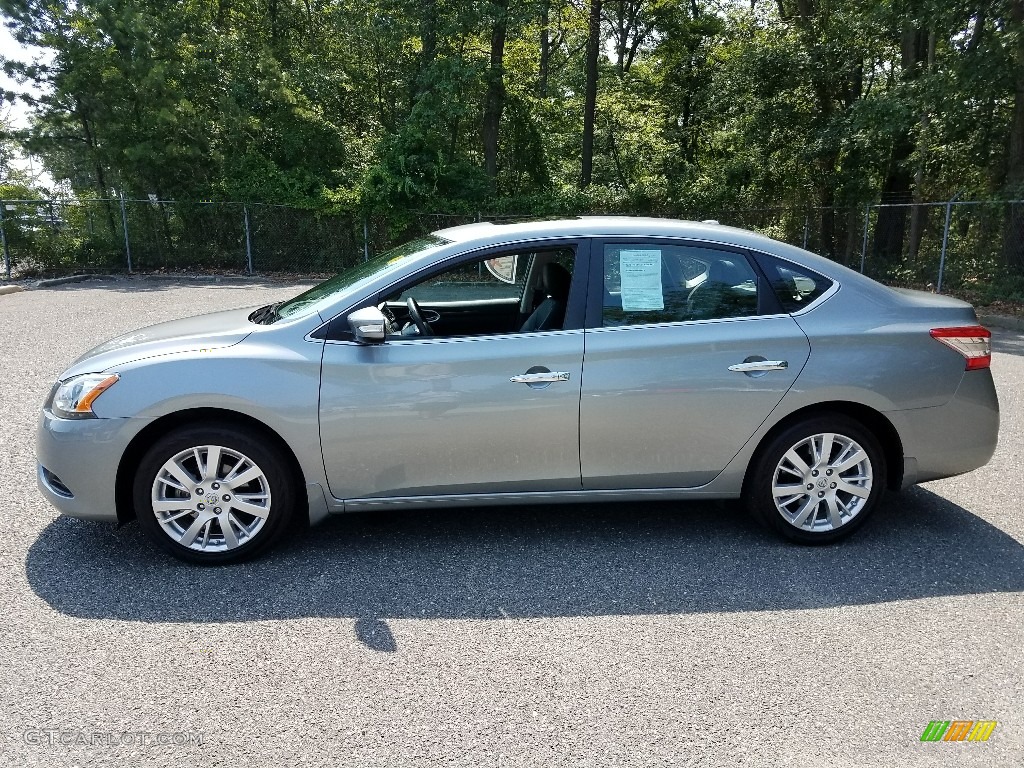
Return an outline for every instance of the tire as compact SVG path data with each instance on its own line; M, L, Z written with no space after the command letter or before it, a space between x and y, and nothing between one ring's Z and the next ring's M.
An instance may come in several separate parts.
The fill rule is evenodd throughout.
M825 544L840 540L852 534L863 525L874 511L886 485L886 469L884 453L875 435L849 417L835 414L814 416L783 430L760 449L751 465L743 492L745 505L754 516L789 540L804 544Z
M216 565L242 561L259 555L278 541L289 529L296 505L296 483L283 454L260 433L235 425L215 423L180 428L159 439L143 456L133 481L133 500L138 520L143 530L156 545L178 558L195 564ZM208 465L216 461L215 477Z

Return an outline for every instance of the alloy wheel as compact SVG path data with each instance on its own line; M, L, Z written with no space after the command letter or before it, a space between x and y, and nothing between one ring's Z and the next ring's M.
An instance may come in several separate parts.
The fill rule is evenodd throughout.
M785 452L774 470L771 489L776 509L789 524L801 530L812 532L826 532L836 530L850 523L865 507L871 494L873 482L872 464L868 452L856 441L839 433L825 432L811 435L802 439Z
M175 542L197 552L213 553L236 549L252 540L266 524L272 504L270 484L263 470L251 458L240 452L220 445L201 445L181 451L163 463L156 475L151 490L152 510L162 530Z

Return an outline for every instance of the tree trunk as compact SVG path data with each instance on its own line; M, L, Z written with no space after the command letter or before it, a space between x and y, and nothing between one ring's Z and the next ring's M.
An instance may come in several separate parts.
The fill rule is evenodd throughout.
M79 118L86 144L93 160L96 174L96 182L100 197L104 202L108 228L112 236L117 232L112 207L109 200L110 192L106 180L102 161L99 157L95 140L90 125L90 121L80 108L76 113Z
M907 255L908 261L913 264L917 263L923 238L927 224L929 207L923 204L922 189L924 178L924 171L923 162L919 161L914 171L913 180L912 200L914 205L910 210L910 217L909 240ZM927 130L930 121L927 113L922 115L921 122L922 130Z
M884 204L878 210L875 226L872 251L873 256L888 266L902 258L905 239L908 208L905 204L912 202L912 175L905 165L913 151L913 143L906 134L899 139L894 147L890 160L890 167L880 194L880 203Z
M854 254L859 252L862 242L860 238L860 225L862 224L861 211L856 208L851 207L847 210L845 227L846 231L846 243L843 256L841 263L846 266L853 264Z
M1020 199L1024 194L1024 0L1012 0L1010 7L1010 19L1016 32L1014 52L1014 99L1006 165L1006 192L1013 199ZM1024 204L1012 204L1007 207L1004 229L1003 248L1003 262L1016 273L1024 272Z
M924 233L926 228L929 208L923 204L920 191L923 175L923 169L919 167L915 170L914 179L913 201L915 205L910 210L910 221L908 255L908 261L912 263L917 262Z
M269 0L268 7L268 15L270 26L271 44L271 48L277 56L281 53L280 48L280 40L281 36L279 26L279 16L277 0Z
M913 264L917 264L921 244L927 224L929 208L923 204L922 190L924 178L924 170L923 161L919 159L914 170L912 199L915 205L910 211L910 224L908 254L908 261ZM936 36L934 30L928 32L927 68L930 73L934 70L935 58ZM919 124L923 135L925 136L931 122L927 106L922 111Z
M586 55L586 76L581 165L581 189L589 186L592 180L594 134L598 80L598 60L601 44L601 12L602 0L591 0L590 5L589 30Z
M176 254L176 247L174 239L171 232L169 222L170 216L163 198L164 196L157 190L158 200L158 205L161 218L162 230L162 235L173 258ZM166 265L166 258L161 255L165 267Z
M879 208L876 222L872 252L886 267L902 259L906 235L908 210L905 204L913 201L914 178L908 164L915 148L911 126L906 126L895 141L890 158L889 168L881 190L880 203L893 206ZM918 65L926 60L928 45L928 34L918 27L908 27L903 30L900 41L902 54L903 80L908 81L916 79L919 73Z
M424 14L421 21L422 49L422 59L424 66L428 66L432 63L436 53L437 39L437 5L436 0L426 0L424 3Z
M541 7L540 56L537 91L539 97L543 98L547 96L547 89L550 61L550 33L549 26L550 20L549 15L550 9L548 0L543 0Z
M618 5L613 27L613 33L615 37L616 59L615 66L620 78L623 76L629 32L628 28L626 2L623 0L618 0L618 2L611 2L612 7Z
M497 168L500 122L504 104L505 92L503 74L503 62L508 16L508 0L492 0L496 15L492 29L489 66L488 70L482 134L485 170L488 177L493 180L497 175Z
M437 29L438 23L437 0L422 0L423 9L419 24L422 47L415 76L413 80L410 95L410 109L428 85L426 76L433 64L437 50Z
M836 260L835 231L835 202L834 193L830 187L822 191L821 198L820 248L819 253L831 259Z

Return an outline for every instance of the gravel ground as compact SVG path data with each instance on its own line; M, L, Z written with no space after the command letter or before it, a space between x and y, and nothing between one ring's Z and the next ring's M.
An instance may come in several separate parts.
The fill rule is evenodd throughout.
M986 469L889 497L872 525L841 547L804 548L785 545L752 524L735 504L623 504L475 511L396 513L336 518L255 564L199 570L168 559L149 546L137 529L58 518L35 489L33 449L37 410L55 377L79 353L117 332L164 319L285 298L298 290L278 284L117 280L0 296L0 393L6 406L0 458L0 766L391 765L1009 766L1024 763L1024 519L1020 465L1024 447L1024 335L1002 332L993 364L1004 409L1000 448ZM921 743L918 738L930 719L999 720L988 743ZM169 733L194 743L153 744Z

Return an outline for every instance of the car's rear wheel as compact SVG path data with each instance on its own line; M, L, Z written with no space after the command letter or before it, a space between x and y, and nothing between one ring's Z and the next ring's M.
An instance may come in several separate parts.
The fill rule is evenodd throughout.
M751 468L744 491L746 505L754 515L787 538L801 543L814 544L834 542L853 533L863 525L874 510L885 488L886 470L884 453L874 435L855 421L836 413L808 418L782 431L760 450Z
M215 424L181 428L158 440L142 458L134 481L133 498L139 523L150 538L161 548L186 561L203 564L221 564L250 558L264 551L286 533L295 505L295 483L282 454L262 436L239 426Z

